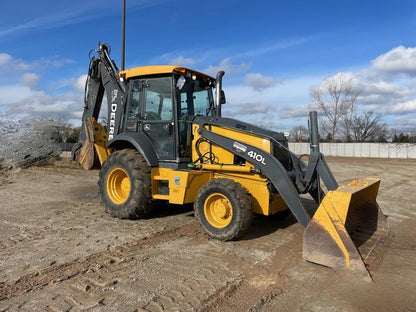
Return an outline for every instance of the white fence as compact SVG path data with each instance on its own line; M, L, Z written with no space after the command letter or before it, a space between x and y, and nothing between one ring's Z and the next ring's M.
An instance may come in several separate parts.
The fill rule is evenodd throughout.
M324 155L329 156L356 157L383 158L416 158L416 144L400 143L320 143L320 150ZM289 149L296 154L310 154L310 147L309 143L289 143Z

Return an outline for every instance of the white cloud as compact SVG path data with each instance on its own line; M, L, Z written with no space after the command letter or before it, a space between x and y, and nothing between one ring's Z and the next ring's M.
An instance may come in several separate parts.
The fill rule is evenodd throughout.
M26 86L16 85L6 85L4 86L0 86L0 106L3 106L3 109L6 110L10 109L13 105L17 103L31 98L33 94L33 92L30 88Z
M223 107L223 112L224 116L228 116L266 128L281 131L285 131L289 130L294 126L300 125L307 126L308 103L310 102L309 87L323 81L323 76L307 76L305 77L287 79L259 92L250 87L243 85L234 85L228 86L225 90L228 104Z
M363 91L364 94L374 94L374 93L387 95L395 93L401 93L403 89L402 87L396 84L391 83L384 81L378 81L374 82L369 82L365 83L365 87Z
M191 58L186 58L182 56L180 56L171 60L170 64L175 65L183 66L187 66L194 65L195 64L195 60Z
M251 66L251 64L244 62L239 63L241 64L232 64L230 58L226 58L221 61L219 65L215 66L210 66L206 69L202 72L204 72L215 77L215 76L219 71L223 70L228 75L235 75L240 74L248 70Z
M86 74L76 78L67 79L68 85L73 87L66 92L53 95L41 90L36 90L36 84L39 78L38 74L30 73L25 73L20 78L19 83L4 85L0 85L0 113L5 112L25 118L31 119L40 117L43 118L62 118L70 121L75 125L79 125L80 121L80 115L82 112L82 103Z
M316 36L309 36L311 37L295 38L287 40L282 40L271 42L267 42L267 44L259 45L257 44L253 45L253 49L236 54L234 57L248 57L259 56L265 54L274 52L287 49L296 46L305 44L317 38Z
M395 117L391 125L392 127L400 132L413 132L413 134L416 130L414 125L416 124L416 113L411 114L407 113L408 114L404 114L396 116Z
M9 88L10 92L17 92L21 95L13 99L5 100L1 102L0 111L2 111L25 118L31 119L38 118L60 118L71 121L77 126L80 122L79 115L82 111L82 105L80 99L82 99L82 93L70 92L58 95L52 95L48 94L43 91L36 91L24 86L14 86ZM0 93L2 90L0 87Z
M32 66L22 60L13 58L11 55L5 53L1 53L3 54L0 54L0 75L10 75L18 73L21 73L30 70Z
M270 112L271 108L271 106L266 104L256 103L246 103L239 106L238 114L243 115L262 114Z
M391 112L394 113L401 114L405 114L410 112L412 113L416 113L416 100L409 100L409 101L398 103L395 105L391 107Z
M0 53L0 66L3 65L7 64L12 60L12 56L6 53Z
M58 112L66 112L69 105L73 103L69 102L55 102L52 104L47 104L35 106L33 108L33 112L36 113L45 113L45 112L49 113L54 114Z
M86 21L90 21L99 17L104 17L114 13L114 1L90 0L73 0L69 7L65 1L25 1L24 5L20 5L26 14L17 14L12 16L11 23L5 23L6 26L0 29L0 37L11 36L21 33L28 32L36 32L40 30L53 29L64 26L76 24ZM150 7L159 5L169 0L143 0L141 1L127 1L127 12L132 12ZM49 14L44 14L39 17L37 12L46 12ZM19 16L18 20L14 16ZM36 5L36 9L32 8Z
M273 87L274 86L279 83L283 83L278 79L273 77L263 76L262 74L258 73L248 73L245 78L244 84L251 87L255 90L257 91L261 91L267 88Z
M33 72L36 71L42 71L49 70L52 68L58 68L73 63L74 61L70 59L64 58L57 56L53 56L45 57L35 60L31 62L25 62L24 60L16 58L6 53L0 53L0 75L14 75L23 73L29 71Z
M399 46L381 55L372 61L372 66L374 70L390 73L405 73L413 75L416 75L416 48L406 48L403 46Z
M26 86L32 89L35 87L40 77L37 74L33 73L26 73L22 76L21 80L21 84L24 86Z
M279 113L280 113L280 118L290 119L293 118L303 119L302 125L306 127L307 126L306 117L308 113L309 112L314 109L307 104L306 105L296 106L283 106Z
M84 93L85 89L85 85L87 77L87 74L83 74L78 77L74 77L68 78L63 79L52 82L51 84L55 89L66 90L73 88L75 91Z
M76 79L74 83L72 84L76 90L80 92L84 92L85 90L85 85L87 77L87 74L84 74L82 75Z

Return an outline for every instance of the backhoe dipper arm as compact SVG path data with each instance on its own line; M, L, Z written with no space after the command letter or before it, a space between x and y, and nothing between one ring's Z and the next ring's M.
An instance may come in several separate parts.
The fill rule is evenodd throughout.
M109 55L109 45L99 43L98 50L92 50L90 53L94 51L98 53L97 57L90 57L90 64L85 88L84 109L82 119L82 124L80 134L80 143L84 142L88 139L92 141L91 135L88 132L86 125L87 120L93 118L98 119L101 108L104 92L105 91L107 95L108 114L107 119L107 128L108 140L112 140L118 132L122 116L125 93L126 89L124 83L119 80L119 72Z

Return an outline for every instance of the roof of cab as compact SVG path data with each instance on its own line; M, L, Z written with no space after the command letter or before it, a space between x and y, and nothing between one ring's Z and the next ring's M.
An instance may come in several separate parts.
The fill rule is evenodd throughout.
M119 75L124 76L127 80L131 78L136 77L161 74L176 73L182 73L189 72L204 76L205 77L210 79L215 80L215 78L200 72L194 70L179 66L171 65L154 65L152 66L147 66L137 67L129 69L122 71L120 71Z

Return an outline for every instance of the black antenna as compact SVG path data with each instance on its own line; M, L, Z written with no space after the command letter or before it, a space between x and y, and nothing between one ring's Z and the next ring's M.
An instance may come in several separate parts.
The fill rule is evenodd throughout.
M121 70L124 70L125 68L125 24L126 6L126 0L123 0L123 4L122 21L122 29L121 48Z

